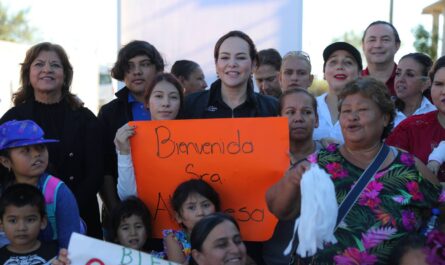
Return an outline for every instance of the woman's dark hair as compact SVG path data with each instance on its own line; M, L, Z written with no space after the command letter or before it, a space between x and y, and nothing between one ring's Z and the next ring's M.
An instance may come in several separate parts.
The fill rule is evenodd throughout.
M417 52L415 53L410 53L403 56L400 60L407 58L411 58L417 62L422 66L422 70L421 72L422 76L428 76L428 74L433 64L433 62L431 58L427 55L423 53Z
M164 61L161 55L157 49L151 44L145 41L135 40L130 42L119 50L117 60L111 70L111 76L119 81L123 81L125 76L129 69L129 60L137 56L141 55L145 55L149 58L151 63L155 65L156 72L160 72L164 71Z
M191 233L190 237L191 249L195 249L201 252L203 243L211 231L218 225L224 222L224 221L228 221L234 224L238 230L240 230L239 226L235 219L230 215L225 213L217 212L210 215L204 217L196 223Z
M152 230L151 227L151 215L146 205L138 197L132 196L126 199L120 203L117 207L112 210L111 217L111 225L110 238L113 240L117 240L117 231L121 223L124 219L129 218L132 214L140 217L143 223L147 233L147 237L150 238ZM150 250L149 244L149 240L147 240L143 246L143 250Z
M353 81L347 84L343 89L338 97L339 100L338 105L338 110L341 114L341 109L343 102L347 96L351 95L360 94L365 97L371 99L378 107L383 114L389 114L389 123L384 129L381 136L382 141L388 136L392 129L394 124L395 112L394 104L392 101L387 88L385 84L382 82L370 77L364 77Z
M144 101L146 106L148 106L150 97L152 93L155 86L159 83L163 81L170 83L177 89L180 97L180 111L182 107L184 99L184 94L182 86L179 81L173 74L167 73L163 73L161 72L156 75L150 84L145 91L144 96Z
M426 240L424 236L412 233L411 233L402 238L398 243L393 249L390 254L389 259L387 264L396 265L400 265L402 260L403 256L411 250L424 249Z
M436 72L442 68L444 68L445 66L445 56L441 56L443 57L438 58L434 64L433 65L429 73L429 77L431 81L431 83L433 83Z
M177 60L173 65L170 72L178 78L182 77L187 80L188 80L190 76L194 71L200 67L196 62L188 60Z
M316 116L318 116L317 106L317 102L316 99L313 94L309 93L306 89L296 88L286 90L280 97L279 100L279 113L281 116L281 112L284 106L284 101L285 97L289 95L301 93L306 95L310 97L311 99L312 106L314 110Z
M431 58L427 55L423 53L419 53L418 52L414 53L411 53L407 54L402 57L401 57L400 61L403 59L410 58L417 62L421 67L421 73L422 77L428 78L428 74L433 64L433 62ZM401 111L403 111L405 106L404 102L400 99L396 98L395 102L394 102L397 109Z
M230 31L218 39L218 40L215 45L214 52L214 57L215 63L218 59L218 56L220 48L223 42L227 39L231 37L237 37L242 39L247 42L247 43L249 47L249 55L251 60L254 61L258 62L258 58L257 51L255 45L253 41L248 35L241 31Z
M15 175L13 171L13 170L7 168L1 164L0 167L0 194L6 189L13 184L14 184L15 180ZM11 159L10 152L11 149L2 149L4 150L0 150L0 156L6 157L7 159Z
M196 193L206 198L214 204L216 211L220 211L220 199L218 194L208 183L203 180L199 179L191 179L186 181L179 184L175 190L171 199L171 204L175 212L181 215L181 208L183 204L191 194Z
M392 30L394 35L395 43L399 43L400 44L401 42L397 29L395 28L393 24L389 23L390 22L383 21L377 20L379 21L375 21L368 25L368 26L365 30L362 39L362 44L364 41L368 30L371 26L378 25L385 25L389 26Z
M69 61L68 56L62 46L48 42L42 42L31 47L26 53L25 59L21 65L20 76L20 82L21 86L19 87L18 91L13 94L12 99L15 106L35 99L34 90L30 81L30 72L31 66L34 61L39 55L43 51L56 53L60 60L63 68L64 76L62 87L62 99L66 100L72 109L77 109L82 107L82 103L70 91L70 89L73 77L73 68Z

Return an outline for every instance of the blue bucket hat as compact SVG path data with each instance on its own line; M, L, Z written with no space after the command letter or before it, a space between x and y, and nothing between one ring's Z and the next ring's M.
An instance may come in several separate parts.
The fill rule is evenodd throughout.
M44 132L34 121L30 120L24 120L20 121L16 120L12 120L4 123L0 126L0 150L3 150L11 148L26 146L45 143L56 142L60 141L53 139L44 139Z

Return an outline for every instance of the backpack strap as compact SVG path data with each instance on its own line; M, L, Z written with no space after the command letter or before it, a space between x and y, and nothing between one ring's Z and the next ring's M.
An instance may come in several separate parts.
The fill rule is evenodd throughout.
M51 175L47 175L42 188L42 192L45 198L47 216L49 224L50 224L52 229L53 235L52 239L55 240L58 238L57 232L56 211L56 202L57 194L58 190L63 182L59 179Z

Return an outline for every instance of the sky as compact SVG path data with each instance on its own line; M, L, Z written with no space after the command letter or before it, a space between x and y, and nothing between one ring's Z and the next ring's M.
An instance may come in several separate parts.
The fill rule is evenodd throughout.
M313 70L320 78L322 74L322 50L335 38L340 37L346 32L352 31L356 33L361 37L365 28L372 22L376 20L380 20L389 21L389 14L390 0L374 0L370 1L356 0L339 0L335 1L325 0L303 0L303 49L310 54L313 64ZM413 46L414 38L412 31L418 24L424 25L429 32L432 28L432 15L421 15L423 8L438 1L435 0L394 0L393 17L393 24L398 30L402 43L401 47L396 55L396 61L405 54L415 51ZM365 65L366 64L364 56L362 56ZM357 47L361 51L362 47Z
M87 50L89 55L103 64L110 64L114 62L118 46L117 35L117 0L94 0L90 1L80 0L75 1L61 0L0 0L13 12L20 9L29 8L29 22L37 31L40 41L49 41L59 43L70 53L70 51ZM339 38L346 32L352 31L360 35L369 23L375 20L389 20L389 12L390 0L340 0L336 1L328 0L303 0L303 32L302 49L311 55L313 66L313 72L322 79L322 51L335 38ZM428 31L432 26L432 16L420 14L423 8L437 1L434 0L394 0L393 23L398 30L402 41L401 48L396 56L396 60L405 54L414 51L412 44L414 40L412 32L413 28L419 24L424 25ZM241 0L247 3L253 0Z

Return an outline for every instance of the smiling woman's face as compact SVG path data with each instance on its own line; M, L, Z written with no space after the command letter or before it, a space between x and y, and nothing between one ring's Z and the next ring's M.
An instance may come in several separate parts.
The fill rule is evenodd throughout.
M253 64L252 60L249 53L249 47L248 43L244 40L238 37L230 37L225 40L221 45L219 49L218 56L216 62L216 68L218 76L221 80L224 88L239 88L246 86L252 72Z
M193 250L192 255L196 262L200 265L219 265L223 264L244 265L246 262L246 248L243 242L238 229L232 222L226 220L214 227L202 244L201 251Z
M40 95L47 94L54 94L58 96L56 97L61 97L62 93L62 88L64 80L64 71L62 63L57 53L53 51L41 51L37 57L32 63L30 69L30 74L29 78L32 86L37 100L39 100Z
M331 91L338 95L343 87L348 83L358 78L360 73L359 71L359 67L353 56L348 52L344 50L337 50L331 54L326 63L324 75L327 82L328 82L330 91Z

